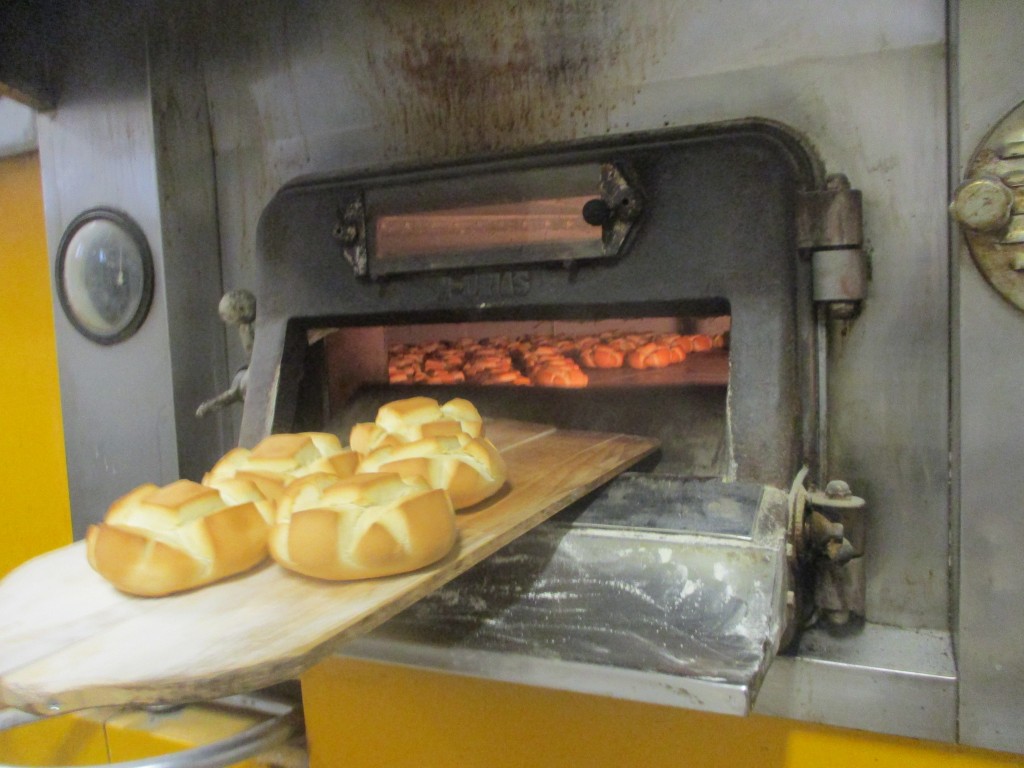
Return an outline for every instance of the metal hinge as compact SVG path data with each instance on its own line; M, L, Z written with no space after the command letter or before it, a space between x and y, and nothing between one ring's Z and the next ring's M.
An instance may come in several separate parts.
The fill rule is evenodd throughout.
M825 190L816 190L799 193L797 216L797 239L799 249L811 253L813 278L813 301L826 305L830 315L834 317L851 317L857 314L867 293L868 272L866 255L863 249L863 228L862 199L860 191L852 189L845 175L835 174L828 177Z

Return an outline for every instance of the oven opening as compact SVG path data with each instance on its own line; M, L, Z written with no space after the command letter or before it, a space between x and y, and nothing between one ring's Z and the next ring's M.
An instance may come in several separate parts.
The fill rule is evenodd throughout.
M446 322L320 322L305 329L307 345L293 429L333 431L345 441L353 423L373 420L381 404L398 398L425 395L442 402L458 396L471 400L485 417L513 419L553 425L559 428L637 434L659 438L662 449L637 469L698 478L723 478L729 467L727 415L731 318L719 302L715 315L672 312L597 318L493 319Z

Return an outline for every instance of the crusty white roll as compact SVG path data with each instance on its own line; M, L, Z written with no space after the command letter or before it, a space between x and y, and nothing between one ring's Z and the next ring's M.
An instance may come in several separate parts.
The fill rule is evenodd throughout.
M447 490L456 511L471 506L495 494L504 484L507 478L506 464L494 445L484 437L474 438L463 432L452 436L434 436L398 445L385 445L367 455L359 465L358 473L377 472L397 472L404 478L423 477L432 488Z
M97 572L120 590L134 595L156 597L199 587L248 570L263 561L268 555L267 542L275 505L252 483L242 478L224 482L223 491L186 480L180 480L162 487L145 483L117 500L110 506L103 522L89 527L86 537L88 562Z
M272 556L283 567L307 576L330 580L350 580L386 576L415 570L440 560L452 549L456 540L455 518L450 499L445 492L432 489L420 478L404 479L395 473L374 473L342 479L323 474L315 474L292 482L279 501L276 520L270 535L269 545Z
M406 443L429 437L448 436L466 434L474 438L484 436L483 421L475 406L469 401L462 398L455 398L442 405L432 398L419 396L394 401L381 406L374 421L356 424L351 430L349 442L352 449L360 454L365 455L381 447Z
M225 454L202 479L205 485L215 485L219 479L237 477L247 479L264 487L269 493L276 483L279 493L282 487L296 478L315 473L326 473L341 477L353 475L360 458L355 452L344 448L336 435L323 432L277 433L266 437L252 449L236 448Z

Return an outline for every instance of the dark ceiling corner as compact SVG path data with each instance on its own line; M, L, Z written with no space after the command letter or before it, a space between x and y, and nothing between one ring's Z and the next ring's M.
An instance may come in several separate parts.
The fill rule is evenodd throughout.
M57 100L55 62L55 54L59 47L61 13L57 4L46 0L0 0L0 96L7 96L36 109L43 111L54 108Z

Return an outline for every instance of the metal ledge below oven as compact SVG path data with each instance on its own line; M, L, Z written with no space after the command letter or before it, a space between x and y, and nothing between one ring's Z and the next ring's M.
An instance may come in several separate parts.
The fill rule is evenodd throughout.
M730 714L747 714L785 630L788 577L785 542L787 494L773 488L751 484L698 481L635 473L624 475L515 542L368 635L345 646L348 655L499 679Z
M866 625L841 638L819 629L805 630L791 654L775 656L786 622L787 567L785 560L786 495L770 487L627 473L520 539L368 635L344 646L346 656L490 679L725 714L760 714L946 742L956 740L956 672L950 635L945 632Z
M836 637L821 629L812 629L802 635L798 646L791 655L777 657L765 679L753 711L757 713L841 727L955 744L958 739L957 708L958 680L951 634L945 630L908 629L868 623L850 636Z

